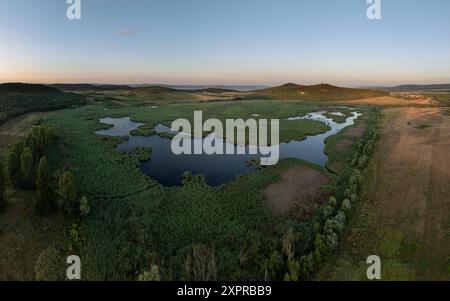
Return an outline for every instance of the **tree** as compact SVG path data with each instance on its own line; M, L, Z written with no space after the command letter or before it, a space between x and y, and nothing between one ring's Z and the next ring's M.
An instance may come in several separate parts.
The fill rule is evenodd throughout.
M298 261L294 259L290 260L289 260L287 265L288 267L288 272L285 274L284 281L298 281L300 272L300 265Z
M217 274L217 267L215 255L214 250L205 246L206 245L194 245L192 248L192 254L189 254L186 260L185 267L185 281L212 281L216 280Z
M48 146L52 144L55 136L52 128L50 127L46 127L44 135L44 142L46 146Z
M22 183L22 187L28 189L32 188L33 164L33 154L31 148L27 147L25 147L20 157L20 172Z
M23 142L17 142L11 149L8 153L7 155L6 162L8 175L14 187L19 187L21 182L20 170L21 166L20 158L24 145L23 147Z
M0 208L2 207L5 201L5 181L6 180L4 176L3 167L3 163L4 162L0 161Z
M60 209L62 209L65 213L69 214L73 214L76 208L76 188L74 178L71 172L66 171L59 179L57 188L56 193L58 201L58 205Z
M328 251L327 248L322 239L322 237L320 234L316 234L316 237L314 243L314 260L317 265L320 265L322 262L323 256L326 255L327 251Z
M52 208L52 205L50 191L49 179L48 164L47 159L44 155L39 162L38 168L36 185L37 191L37 197L36 210L40 213L45 214L50 212Z
M80 210L81 216L85 217L89 215L90 213L90 207L88 205L88 201L86 197L84 196L83 196L80 201Z

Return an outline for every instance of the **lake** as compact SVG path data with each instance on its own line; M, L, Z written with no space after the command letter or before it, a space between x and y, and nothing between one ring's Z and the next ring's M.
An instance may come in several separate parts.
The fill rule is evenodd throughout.
M216 154L212 155L174 155L171 150L171 139L165 138L155 135L147 137L130 135L129 140L116 146L118 151L125 152L138 147L152 147L151 160L140 163L140 170L151 178L166 186L179 186L182 180L182 176L185 171L190 171L194 174L201 174L205 175L207 183L212 186L217 186L231 181L239 174L255 172L257 167L247 165L248 160L258 160L263 156L250 154L220 155ZM328 132L308 137L301 141L294 141L279 144L280 158L297 158L323 166L327 163L327 156L324 152L326 138L337 133L343 129L354 124L362 114L355 112L342 123L338 123L323 115L327 112L314 112L305 115L288 118L288 120L306 119L315 120L325 123L332 128ZM132 121L129 117L121 118L112 118L108 117L100 119L100 122L113 125L110 129L96 131L98 135L117 136L124 136L144 124ZM225 148L229 144L236 149L243 147L234 145L223 139L211 135L205 138L191 138L195 139L214 139L214 143L223 143ZM174 132L168 127L161 124L154 128L156 132Z

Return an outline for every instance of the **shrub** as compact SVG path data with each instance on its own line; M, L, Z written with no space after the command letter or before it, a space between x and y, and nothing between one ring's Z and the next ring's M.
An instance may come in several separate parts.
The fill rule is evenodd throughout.
M80 201L80 212L81 216L85 217L89 215L90 213L90 207L88 205L88 201L86 197L84 196L83 196Z
M323 219L326 219L333 215L334 210L333 207L332 207L329 205L325 205L322 210L322 213Z
M150 271L145 271L141 274L138 276L138 280L141 281L161 281L161 277L158 266L156 265L152 265Z
M341 210L345 212L347 212L351 210L351 204L350 200L346 199L344 199L341 205Z
M288 272L285 274L284 281L298 281L299 273L300 275L300 265L298 261L294 259L288 261Z
M333 196L332 195L329 199L329 204L332 208L336 208L337 206L337 201L335 197Z
M35 277L37 281L60 281L65 279L65 261L63 257L56 247L50 246L42 252L39 256L37 262L35 266Z

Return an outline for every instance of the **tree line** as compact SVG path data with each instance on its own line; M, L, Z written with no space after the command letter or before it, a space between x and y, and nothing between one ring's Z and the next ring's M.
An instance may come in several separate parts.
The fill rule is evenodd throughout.
M0 205L4 205L6 201L6 197L5 193L7 179L10 182L13 188L30 191L35 191L35 198L33 206L37 214L49 214L58 209L66 214L71 215L78 213L82 215L88 214L90 210L85 196L79 201L77 197L77 191L74 177L71 171L57 172L55 177L50 171L46 152L50 147L54 147L57 140L57 136L53 128L46 125L40 125L32 128L31 133L25 138L19 141L12 146L5 157L6 165L0 160Z

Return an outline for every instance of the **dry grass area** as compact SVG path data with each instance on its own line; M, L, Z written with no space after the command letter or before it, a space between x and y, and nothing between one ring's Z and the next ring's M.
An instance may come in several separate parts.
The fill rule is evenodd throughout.
M228 92L216 93L206 92L203 92L199 93L191 93L191 97L192 96L202 102L215 101L219 100L223 101L228 100L232 100L236 98L237 97L243 97L253 94L250 92Z
M8 146L16 142L20 138L25 136L28 134L32 127L38 120L46 115L45 113L34 112L17 117L10 120L1 125L0 126L0 155L2 155L5 151Z
M305 219L322 203L326 200L326 196L321 190L322 186L329 183L329 179L322 173L314 169L305 166L292 168L281 174L281 180L267 187L265 192L268 207L270 208L275 216L285 215L291 213L300 218Z
M421 95L417 95L413 98L401 97L387 96L371 98L362 99L345 101L345 103L349 104L358 105L369 105L392 106L400 106L423 105L434 105L435 101L428 97Z
M367 267L365 261L368 256L373 254L380 255L382 262L382 276L384 280L450 280L450 116L446 115L444 108L397 108L384 110L381 136L375 156L370 166L360 207L353 221L351 230L336 258L324 270L320 278L343 280L364 280Z

